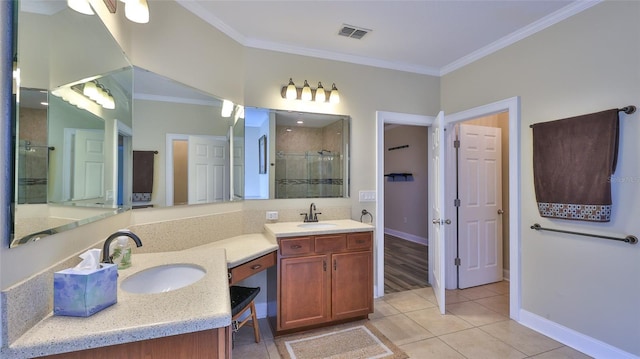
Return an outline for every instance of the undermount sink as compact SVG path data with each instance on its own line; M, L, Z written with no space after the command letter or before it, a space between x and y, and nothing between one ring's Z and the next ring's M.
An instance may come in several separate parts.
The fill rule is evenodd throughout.
M310 222L308 223L303 223L298 225L298 227L305 228L313 228L318 229L327 228L336 227L337 225L333 223L322 223L314 222Z
M138 272L123 280L120 286L122 290L132 293L141 294L148 294L168 292L193 284L202 278L206 273L205 269L197 265L180 263L181 264L171 264L152 267Z

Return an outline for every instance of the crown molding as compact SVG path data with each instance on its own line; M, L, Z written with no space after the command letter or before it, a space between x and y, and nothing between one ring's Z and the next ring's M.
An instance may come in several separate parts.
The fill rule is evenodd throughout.
M566 6L545 17L502 38L451 63L442 67L438 76L443 76L458 69L500 50L536 33L543 30L602 2L604 0L586 0L582 1L577 1Z
M325 59L419 74L440 77L472 63L566 19L600 3L605 0L578 0L535 22L457 60L440 68L422 66L414 64L388 61L361 56L346 54L288 45L279 43L247 38L218 18L207 11L197 2L186 0L176 0L177 3L206 22L213 26L243 46L248 47L279 52Z

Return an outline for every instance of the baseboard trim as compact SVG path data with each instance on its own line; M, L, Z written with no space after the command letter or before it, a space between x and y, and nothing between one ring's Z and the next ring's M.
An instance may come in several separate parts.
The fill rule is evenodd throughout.
M595 358L639 359L639 357L591 337L532 313L525 310L520 310L519 323L564 344Z
M387 234L403 239L416 243L429 246L428 245L428 238L422 237L407 233L387 228L385 228L383 233Z
M510 281L510 270L508 269L503 269L503 280L508 281Z

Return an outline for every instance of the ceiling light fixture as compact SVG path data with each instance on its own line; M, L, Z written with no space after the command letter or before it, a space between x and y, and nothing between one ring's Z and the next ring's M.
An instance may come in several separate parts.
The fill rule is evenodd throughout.
M327 94L327 90L324 89L321 82L318 82L318 88L316 89L310 87L307 80L304 80L304 86L301 88L296 87L291 77L287 86L282 87L281 92L282 99L293 100L314 101L318 103L324 103L328 102L334 104L340 103L340 96L335 84L334 82L328 97Z

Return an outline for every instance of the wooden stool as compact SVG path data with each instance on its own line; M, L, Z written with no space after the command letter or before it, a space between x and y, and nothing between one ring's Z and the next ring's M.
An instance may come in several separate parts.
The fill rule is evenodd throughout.
M232 327L235 334L241 327L251 320L254 331L255 340L256 344L260 342L260 335L255 306L254 301L260 291L259 287L255 288L236 286L230 286L230 291L232 314ZM239 323L238 319L241 315L249 309L252 313Z

